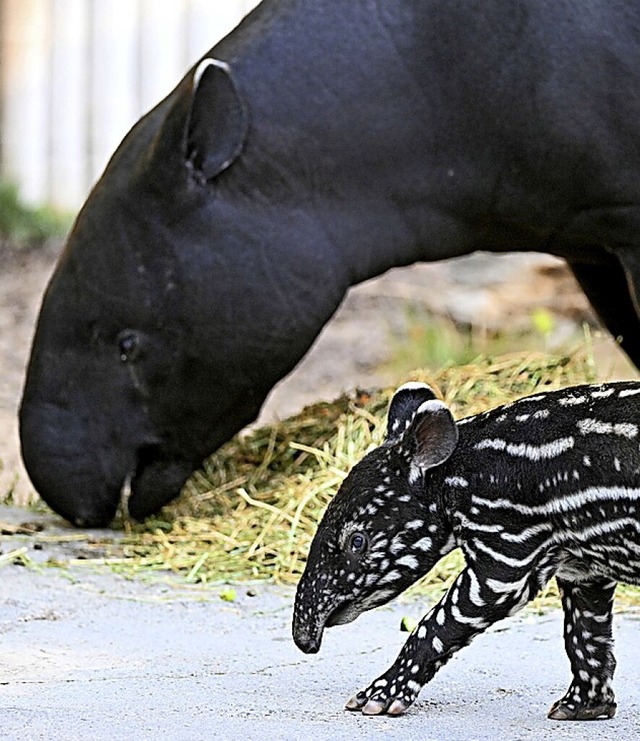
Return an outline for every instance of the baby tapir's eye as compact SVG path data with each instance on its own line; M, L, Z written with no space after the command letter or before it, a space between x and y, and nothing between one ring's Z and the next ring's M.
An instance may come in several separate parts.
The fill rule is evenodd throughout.
M368 542L366 535L360 532L354 532L349 539L349 550L353 553L358 554L363 553L366 549Z

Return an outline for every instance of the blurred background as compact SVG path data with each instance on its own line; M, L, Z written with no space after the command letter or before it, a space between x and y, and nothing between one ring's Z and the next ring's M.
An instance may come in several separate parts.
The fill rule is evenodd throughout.
M77 210L121 139L136 120L169 92L188 69L202 55L233 28L243 16L257 4L257 0L45 0L0 0L0 177L17 185L21 199L32 205L44 204L67 211Z
M193 64L257 4L255 0L0 0L0 371L0 499L7 490L17 492L26 482L19 463L16 416L28 351L42 293L73 218L122 138L137 119L167 94ZM352 289L340 310L295 372L276 388L266 405L261 421L281 418L318 399L330 399L349 388L399 383L412 368L469 362L480 356L519 350L565 353L589 337L605 378L635 374L610 338L601 334L586 301L563 262L547 255L517 254L502 256L477 254L466 258L396 270Z

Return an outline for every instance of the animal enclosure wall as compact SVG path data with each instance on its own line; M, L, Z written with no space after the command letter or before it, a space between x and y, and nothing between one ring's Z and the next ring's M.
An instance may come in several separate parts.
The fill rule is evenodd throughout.
M80 205L116 147L133 123L171 90L188 68L219 39L224 37L259 0L0 0L0 175L18 184L22 198L32 204L45 203L73 211Z

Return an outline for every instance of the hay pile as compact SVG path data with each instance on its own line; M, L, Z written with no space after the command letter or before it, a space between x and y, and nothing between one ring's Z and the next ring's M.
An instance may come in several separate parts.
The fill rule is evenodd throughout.
M393 389L377 391L357 391L333 402L315 404L292 418L235 439L219 450L189 481L181 497L155 517L138 526L125 525L126 533L110 563L133 573L160 571L180 572L190 583L217 583L240 580L264 580L292 585L299 578L318 520L350 468L383 437L386 411ZM406 379L429 382L460 418L538 391L594 381L593 363L584 351L569 356L557 357L539 354L522 354L479 360L470 365L446 368L436 373L416 372ZM441 592L459 570L462 562L460 553L450 554L419 586Z

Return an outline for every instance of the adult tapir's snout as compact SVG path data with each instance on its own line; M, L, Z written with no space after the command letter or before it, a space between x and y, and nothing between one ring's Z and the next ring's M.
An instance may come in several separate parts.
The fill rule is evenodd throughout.
M83 527L104 527L111 522L121 501L125 484L130 486L128 509L133 517L140 519L158 509L178 492L191 469L191 463L180 465L161 453L160 441L136 414L134 408L129 409L112 399L106 403L114 415L113 425L106 425L104 417L89 413L89 399L66 408L59 402L46 401L37 397L24 399L20 412L20 432L22 453L25 466L36 489L52 508L75 525Z
M133 518L140 520L158 510L177 494L195 466L194 461L164 450L160 440L131 422L126 439L119 439L103 426L93 426L90 421L52 404L35 402L23 404L21 411L21 443L24 462L33 484L44 500L58 513L79 527L108 527L126 493L126 509ZM125 420L114 428L128 428Z
M33 484L43 497L59 514L80 527L101 527L109 524L115 514L128 465L123 461L119 462L107 460L106 451L89 442L88 426L74 415L56 405L44 403L23 404L20 416L21 442L23 459Z

